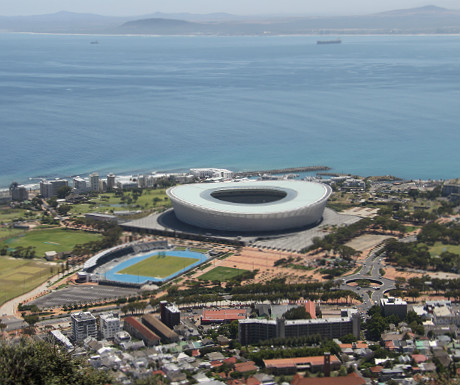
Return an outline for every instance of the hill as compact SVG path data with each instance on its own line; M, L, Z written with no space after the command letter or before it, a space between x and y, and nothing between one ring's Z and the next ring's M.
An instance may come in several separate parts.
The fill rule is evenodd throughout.
M432 34L447 33L456 34L460 32L460 11L431 6L417 8L391 11L368 15L358 16L324 17L288 17L238 16L222 13L203 15L197 15L184 13L174 14L157 13L142 17L110 17L98 15L63 12L47 15L43 15L15 17L0 17L0 31L9 32L67 33L108 34L200 35L269 35L292 34L418 34Z

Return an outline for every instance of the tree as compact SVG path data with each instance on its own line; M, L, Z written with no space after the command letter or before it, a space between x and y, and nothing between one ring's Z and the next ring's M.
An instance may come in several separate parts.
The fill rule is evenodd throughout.
M352 343L357 341L357 339L352 333L348 333L350 334L345 335L341 337L340 336L340 341L345 344Z
M51 385L58 384L81 385L102 385L111 383L111 379L109 375L102 371L97 371L90 366L82 359L74 358L66 352L62 351L55 345L42 340L30 338L31 339L23 339L16 343L5 341L0 341L0 373L2 373L1 383L5 385L30 384L38 384Z
M62 199L66 198L67 194L68 196L72 190L73 189L69 186L63 186L59 188L56 193L58 199Z
M71 206L69 205L59 205L59 207L57 209L57 213L62 216L66 216L71 209Z
M311 315L307 312L304 306L299 306L289 310L283 314L284 318L288 320L303 319L310 319Z

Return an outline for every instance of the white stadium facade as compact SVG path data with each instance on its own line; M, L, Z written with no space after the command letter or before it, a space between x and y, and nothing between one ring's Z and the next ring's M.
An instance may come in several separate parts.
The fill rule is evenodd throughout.
M291 180L278 180L276 181L261 181L188 184L176 186L167 190L168 195L172 202L175 215L180 221L196 227L213 230L243 232L272 232L303 228L315 225L321 222L324 209L332 190L329 186L319 183Z

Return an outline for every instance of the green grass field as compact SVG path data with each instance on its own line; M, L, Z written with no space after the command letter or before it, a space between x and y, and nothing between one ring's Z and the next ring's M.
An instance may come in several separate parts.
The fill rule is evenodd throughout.
M51 276L57 273L57 267L54 267L48 263L33 260L15 259L8 257L0 257L0 305L7 301L31 290L43 283Z
M432 256L440 255L444 251L448 251L452 253L459 254L460 254L460 245L448 245L444 244L441 242L436 242L433 246L429 248L429 251Z
M11 208L8 206L0 206L0 223L7 222L11 222L9 221L20 219L20 218L25 219L26 210L20 209L15 209Z
M194 258L186 258L167 255L163 256L155 255L141 261L118 272L118 273L123 274L138 275L159 278L164 278L176 272L189 266L198 260Z
M4 244L9 248L15 248L19 246L26 247L32 246L36 248L36 255L43 256L46 251L66 252L71 251L76 244L81 244L100 239L101 235L89 233L82 231L69 230L54 228L55 229L34 230L26 232L24 236L18 237L14 237L2 242Z
M242 273L247 271L247 270L232 268L219 266L198 277L198 279L203 280L207 280L212 281L216 280L222 282L229 280L236 277Z

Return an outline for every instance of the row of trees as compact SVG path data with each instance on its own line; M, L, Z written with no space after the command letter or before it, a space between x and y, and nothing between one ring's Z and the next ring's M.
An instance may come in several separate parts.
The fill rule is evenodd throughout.
M36 255L36 248L32 246L25 247L21 246L18 246L13 249L14 250L8 251L8 246L4 244L0 250L0 255L7 255L7 254L15 258L19 258L30 259L34 258Z
M97 229L102 230L102 239L95 241L88 242L84 244L79 244L74 247L72 251L72 254L79 256L96 253L97 252L104 249L110 248L118 244L120 237L122 233L122 229L118 225L108 222L103 222L91 221L83 220L82 222L88 225L91 225Z
M163 299L181 304L187 304L198 305L208 303L218 303L225 300L229 296L234 301L243 303L248 302L261 302L267 300L271 301L275 303L286 299L293 300L300 298L308 298L312 300L333 301L350 303L354 299L362 300L359 295L350 290L331 290L336 283L330 281L322 283L286 284L284 279L276 279L266 283L257 283L241 286L242 285L228 286L224 289L219 285L213 287L195 286L189 289L181 290L176 286L172 286L168 288L168 294ZM158 300L155 300L152 306L156 304Z

